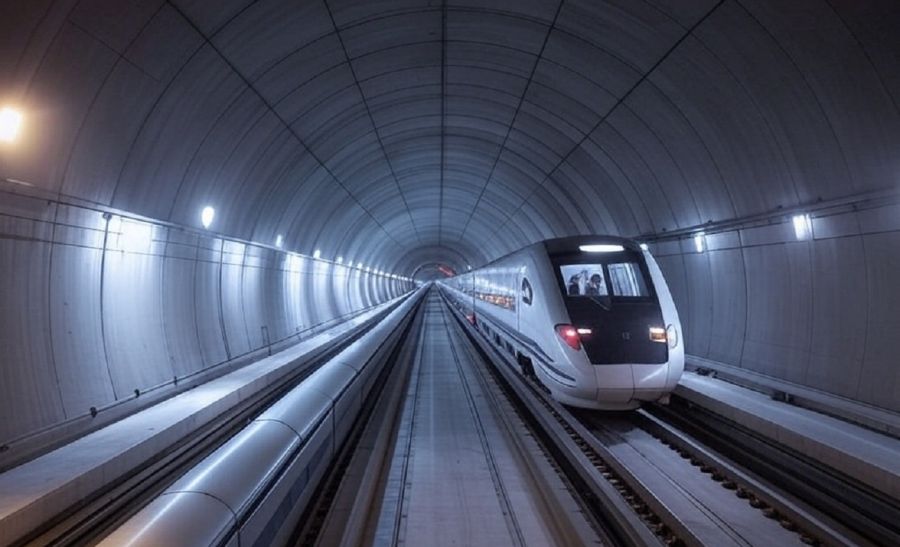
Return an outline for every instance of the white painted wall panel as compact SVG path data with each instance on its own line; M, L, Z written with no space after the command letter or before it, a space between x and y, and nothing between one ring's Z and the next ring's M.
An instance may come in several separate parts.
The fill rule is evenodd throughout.
M204 361L200 346L200 339L197 327L194 278L197 261L167 257L163 265L162 301L163 305L164 328L171 365L174 375L181 377L203 369Z
M687 289L687 296L681 300L686 303L691 323L690 328L685 328L686 347L690 348L691 352L704 357L708 356L710 344L710 338L714 301L711 289L712 285L708 253L684 255L685 277Z
M809 243L801 242L770 247L752 247L743 250L747 283L748 321L742 365L750 370L802 383L808 365L811 338L812 288L810 269L811 249Z
M743 349L746 321L746 286L743 261L740 250L712 251L709 255L712 283L710 287L713 300L711 319L711 329L708 358L725 362L740 362Z
M855 396L860 382L866 330L866 269L861 237L851 237L826 240L819 240L813 243L813 323L814 341L811 351L811 359L804 384L851 398Z
M118 398L126 397L136 389L144 389L171 380L175 374L169 360L165 335L162 324L163 320L161 293L162 259L158 256L107 250L105 256L102 293L102 308L106 346L115 393Z
M2 376L0 383L0 421L0 439L20 435L50 422L62 420L64 416L58 381L53 367L49 333L48 281L50 258L50 245L46 243L5 239L0 241L0 277L3 281L0 291L0 314L3 318L3 326L0 330L0 353Z
M223 323L231 358L245 354L251 350L250 341L244 316L242 290L242 278L244 274L242 267L243 260L244 244L226 241L223 249L221 271L221 282L220 291Z
M242 312L251 351L263 347L266 343L265 337L272 341L270 327L266 322L267 288L264 282L264 272L255 260L248 256L245 265L242 269L241 283ZM265 335L262 328L266 329Z
M50 294L52 340L56 370L61 386L66 386L61 393L66 416L71 417L87 413L90 407L101 407L115 400L103 339L101 319L101 293L100 289L102 249L67 245L54 245L52 258Z
M276 257L272 257L267 266L262 272L262 278L265 289L265 324L267 324L271 343L283 339L294 333L290 314L287 311L285 303L284 279L287 274L282 268L282 261Z
M859 387L855 397L879 406L900 411L900 361L897 343L900 330L900 251L900 232L868 235L864 239L867 270L865 287L869 304L867 314L864 358L859 378ZM862 289L861 284L857 284L854 291Z

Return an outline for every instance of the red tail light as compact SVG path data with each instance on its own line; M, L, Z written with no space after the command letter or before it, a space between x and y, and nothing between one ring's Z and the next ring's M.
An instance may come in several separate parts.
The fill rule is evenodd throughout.
M568 324L560 324L555 327L556 332L560 337L568 346L577 351L581 350L581 341L579 331L576 327Z

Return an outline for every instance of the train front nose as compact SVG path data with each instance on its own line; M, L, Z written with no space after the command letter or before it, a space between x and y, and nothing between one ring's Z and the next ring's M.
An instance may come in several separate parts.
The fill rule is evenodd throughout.
M625 404L638 401L654 401L665 395L669 390L667 385L668 373L668 366L664 364L616 364L614 365L597 365L593 367L596 378L598 400L614 404Z
M634 390L633 398L642 401L655 401L667 395L671 389L668 382L669 374L669 367L667 363L665 364L636 364L630 365L632 371Z

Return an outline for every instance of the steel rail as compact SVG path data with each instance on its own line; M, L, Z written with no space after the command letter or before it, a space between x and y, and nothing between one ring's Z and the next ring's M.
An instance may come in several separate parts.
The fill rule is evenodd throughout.
M781 490L827 516L831 527L824 527L815 533L826 543L845 543L883 545L900 545L900 501L888 497L834 469L828 468L806 456L773 440L712 412L675 397L670 407L651 407L647 415L688 434L771 484L777 484ZM772 510L782 515L791 514L791 504L762 494L759 489L749 489L748 496L755 496ZM812 531L815 521L807 524Z

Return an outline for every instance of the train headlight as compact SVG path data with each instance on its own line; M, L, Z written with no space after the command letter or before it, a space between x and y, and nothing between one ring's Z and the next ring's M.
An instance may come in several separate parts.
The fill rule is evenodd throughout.
M667 330L660 327L649 327L649 337L652 342L667 343Z
M678 334L677 330L674 325L671 324L667 326L666 332L669 348L673 349L677 347L678 343Z

